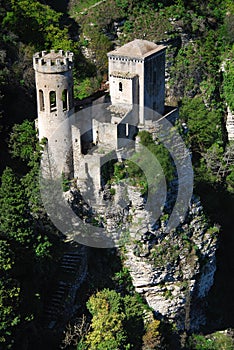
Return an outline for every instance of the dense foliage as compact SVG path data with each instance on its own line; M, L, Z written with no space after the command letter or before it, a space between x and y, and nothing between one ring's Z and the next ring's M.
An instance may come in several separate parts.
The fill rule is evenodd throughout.
M130 348L130 344L135 345L135 348L140 346L139 341L141 342L141 335L143 327L142 313L143 309L135 298L131 296L121 297L121 295L112 290L104 290L89 298L87 305L89 310L92 315L91 329L85 338L89 349L112 349L119 348L126 349ZM134 328L137 332L135 337L133 337L132 330Z
M122 295L114 290L104 289L92 295L87 302L87 308L92 316L89 329L83 335L79 341L77 349L121 349L125 350L130 349L152 349L163 344L162 330L163 326L161 322L153 318L151 312L146 304L144 304L138 294ZM148 321L144 323L144 315L148 315Z
M0 348L32 349L36 347L38 340L45 337L40 325L46 290L50 281L60 244L44 211L40 200L38 179L40 152L33 120L36 116L34 72L32 66L32 54L43 49L57 49L72 50L75 54L74 89L77 100L98 91L101 82L107 79L107 52L117 44L123 44L135 38L140 38L167 44L167 104L180 104L180 118L178 126L193 154L197 190L204 184L213 190L215 195L209 198L209 204L217 202L215 189L220 185L220 193L234 193L234 164L228 163L233 150L233 143L228 143L224 128L227 106L234 112L234 6L231 0L205 0L201 1L173 0L152 1L112 0L99 2L95 0L82 1L70 0L67 12L58 12L58 2L53 0L44 1L30 0L0 0L0 140L2 153L0 199ZM91 315L91 328L84 334L79 348L101 349L130 348L154 349L161 344L161 333L159 321L155 320L143 327L142 306L130 291L123 296L113 290L106 289L91 296L87 305ZM164 170L167 180L171 180L174 173L168 153L160 143L155 144L147 133L141 133L141 142L155 154ZM139 167L128 161L125 170L119 163L114 168L114 177L120 179L127 174L146 192L147 183ZM210 339L194 335L190 340L190 347L196 349L216 349L220 341L217 336ZM124 284L128 278L121 272L118 277ZM106 337L102 335L106 328Z
M0 344L9 348L14 345L23 334L25 327L37 320L41 313L41 297L44 285L50 274L50 268L52 259L51 252L51 248L52 244L49 237L50 231L45 232L43 226L39 223L38 219L42 220L45 216L39 198L39 187L37 174L39 170L40 148L36 136L34 124L26 120L22 125L15 125L12 132L9 145L11 149L13 157L17 157L27 162L28 171L25 176L20 176L12 169L8 167L4 170L1 178L0 197L0 204L1 208L0 219L0 235L1 257L0 261L1 281L1 329Z

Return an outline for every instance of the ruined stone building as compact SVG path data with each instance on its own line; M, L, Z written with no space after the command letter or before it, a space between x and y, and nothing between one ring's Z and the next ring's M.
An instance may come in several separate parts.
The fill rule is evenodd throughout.
M166 47L144 40L136 39L115 50L108 53L110 104L95 104L86 110L75 112L73 98L73 80L72 76L73 56L71 52L55 51L36 53L33 58L36 80L39 138L48 140L48 148L55 164L63 164L62 170L68 175L76 179L81 188L92 179L95 190L99 190L103 184L101 173L101 167L107 160L112 150L112 157L120 158L118 151L127 145L129 141L134 139L138 131L144 129L149 130L154 129L158 116L162 118L174 118L177 112L175 108L165 107L165 55Z

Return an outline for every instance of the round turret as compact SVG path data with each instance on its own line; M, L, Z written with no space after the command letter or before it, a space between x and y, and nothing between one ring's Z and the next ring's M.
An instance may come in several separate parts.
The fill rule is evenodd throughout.
M71 130L69 120L69 116L74 113L73 90L73 78L72 74L73 60L73 52L68 52L51 50L50 52L43 51L39 53L34 54L33 59L33 66L35 71L37 98L38 121L39 139L45 138L49 140L48 144L54 163L63 161L67 162L67 158L71 159L71 150L69 150L71 143ZM67 168L66 173L71 173L70 165L67 163Z

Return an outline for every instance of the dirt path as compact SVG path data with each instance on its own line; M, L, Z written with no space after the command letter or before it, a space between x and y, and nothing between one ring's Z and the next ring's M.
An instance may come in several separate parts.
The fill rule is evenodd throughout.
M85 11L89 11L90 9L100 5L101 4L105 2L106 2L106 0L102 0L98 2L93 5L92 5L89 7L84 9L84 11ZM83 14L81 13L83 13L83 11L79 13Z

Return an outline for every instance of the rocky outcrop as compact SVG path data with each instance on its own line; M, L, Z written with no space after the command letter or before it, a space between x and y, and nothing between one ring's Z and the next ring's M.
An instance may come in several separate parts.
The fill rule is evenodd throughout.
M195 330L205 323L204 306L204 299L213 284L214 274L216 269L215 256L217 245L217 237L218 227L209 227L203 213L200 201L194 197L185 220L177 229L165 234L165 226L168 216L164 214L154 227L150 229L149 214L144 208L143 198L135 194L131 198L132 203L130 214L134 212L132 226L136 228L137 232L137 240L129 244L127 248L125 264L129 268L136 291L143 295L146 299L150 307L154 309L156 315L167 319L176 323L179 330Z
M141 194L139 188L122 184L112 185L111 190L108 186L100 193L99 204L106 202L106 205L100 205L95 208L90 208L88 216L95 218L97 224L105 227L107 234L117 240L120 245L125 244L125 264L129 269L135 290L144 296L148 303L153 309L157 317L174 322L179 330L197 330L206 322L204 310L205 299L213 283L216 266L215 254L217 246L217 235L219 228L209 226L199 199L193 196L185 220L176 228L167 233L166 226L171 212L163 213L156 223L150 211L146 209L146 200ZM168 211L173 204L172 195L166 205ZM75 211L82 211L83 205Z

